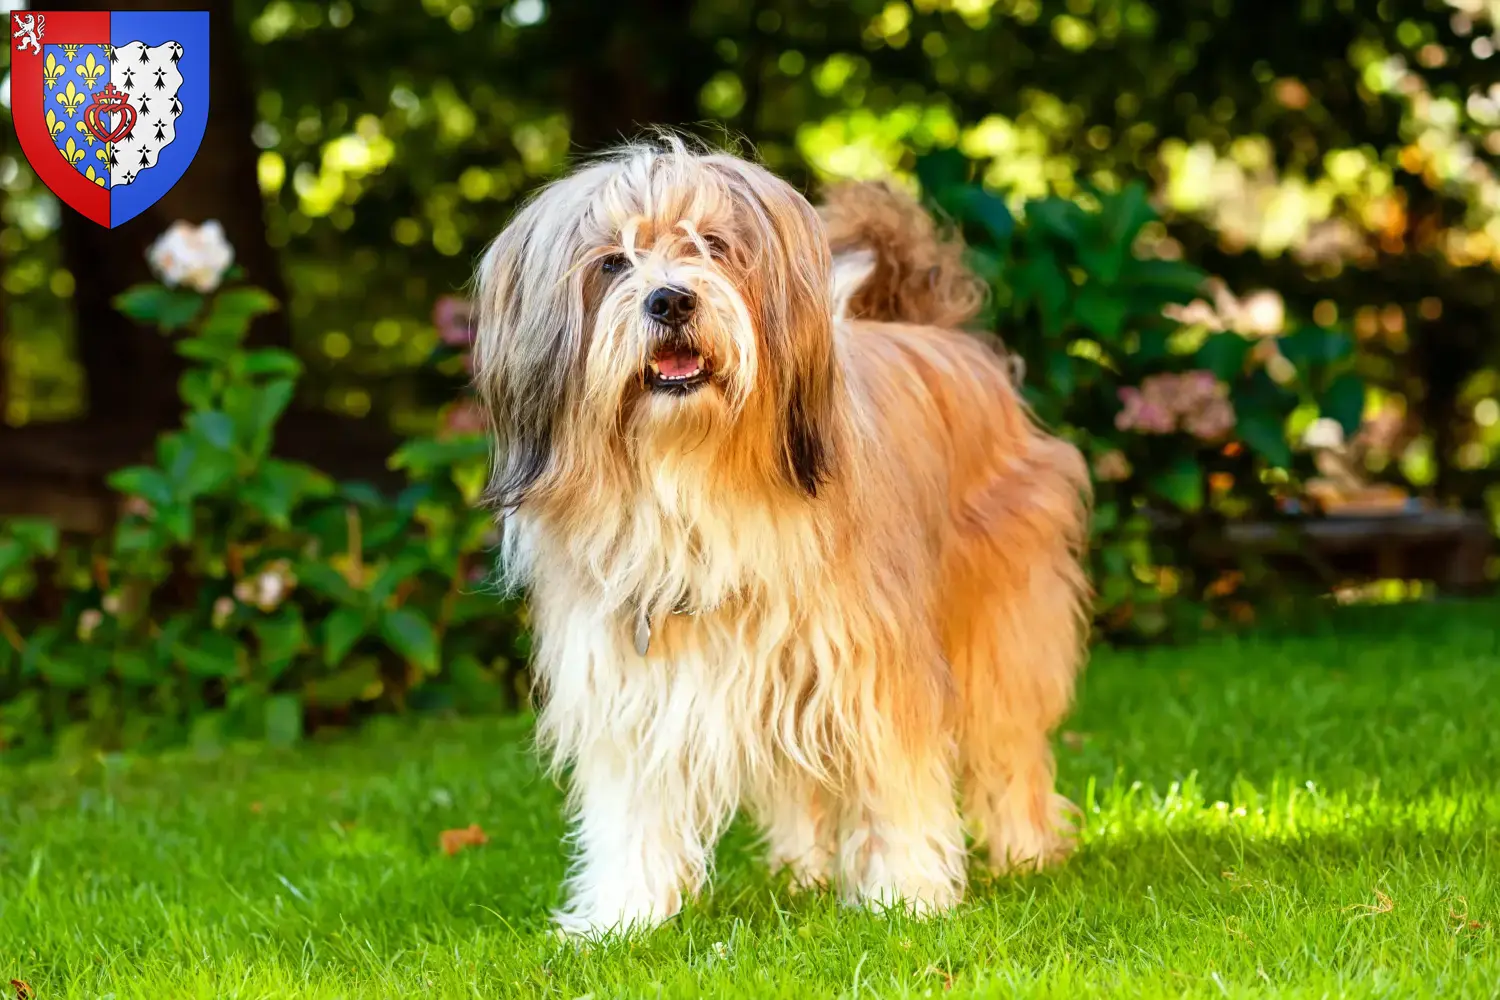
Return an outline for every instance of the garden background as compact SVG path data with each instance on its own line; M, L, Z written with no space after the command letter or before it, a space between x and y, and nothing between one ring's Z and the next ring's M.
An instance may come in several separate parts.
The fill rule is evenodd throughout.
M1174 640L1312 606L1299 597L1407 599L1432 593L1431 580L1482 590L1496 566L1473 537L1436 567L1373 547L1368 566L1323 557L1298 534L1309 520L1401 510L1464 511L1488 540L1500 505L1500 272L1500 91L1495 0L1309 0L1255 7L1237 0L947 0L747 3L740 0L647 0L626 4L380 0L217 5L213 18L213 109L205 142L188 174L153 210L112 232L83 220L40 187L6 127L0 157L4 329L0 395L0 753L23 756L61 746L120 748L253 737L284 743L376 713L520 708L526 693L524 610L492 592L489 518L473 508L487 461L477 415L466 398L467 282L477 255L526 193L583 154L663 123L753 153L811 194L826 178L896 175L968 239L973 264L994 287L983 322L1006 342L1039 414L1088 453L1099 490L1092 558L1100 639L1120 643ZM220 220L236 262L224 284L162 286L146 251L174 221Z

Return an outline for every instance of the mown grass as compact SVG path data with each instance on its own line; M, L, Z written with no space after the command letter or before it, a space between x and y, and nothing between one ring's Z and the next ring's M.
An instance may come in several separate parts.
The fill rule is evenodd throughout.
M1038 876L976 881L970 902L952 916L923 923L847 910L827 896L793 897L756 862L750 831L737 827L722 850L713 892L651 937L582 948L556 940L547 926L562 871L560 796L529 754L525 719L374 725L358 736L289 753L246 747L216 757L121 758L47 764L0 776L0 978L28 981L37 997L543 997L1108 996L1500 996L1500 786L1500 606L1481 604L1354 611L1330 630L1098 656L1059 747L1062 788L1086 808L1082 851L1063 868ZM441 831L480 823L490 840L451 857L437 849Z

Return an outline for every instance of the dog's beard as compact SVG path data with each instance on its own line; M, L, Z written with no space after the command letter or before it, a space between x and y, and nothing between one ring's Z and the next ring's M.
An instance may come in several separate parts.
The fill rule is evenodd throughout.
M704 431L735 421L753 392L758 365L755 331L748 303L732 279L715 265L689 261L676 261L668 269L638 268L614 283L605 293L594 316L586 363L582 409L598 428L653 430L669 424L684 430L694 425ZM691 292L697 302L689 322L674 328L650 318L644 307L646 296L662 282Z

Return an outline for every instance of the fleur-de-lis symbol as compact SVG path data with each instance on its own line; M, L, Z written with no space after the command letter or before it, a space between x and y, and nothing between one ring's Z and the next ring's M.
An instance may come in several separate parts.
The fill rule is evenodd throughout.
M78 109L85 101L87 97L86 93L78 91L73 82L69 81L64 91L56 95L56 102L62 105L70 119L74 117Z
M49 109L46 113L45 120L50 136L55 140L59 133L66 128L66 123L57 117L54 111Z
M46 57L43 69L43 74L48 90L55 89L58 80L65 71L66 67L57 61L54 55L49 52Z
M108 146L112 144L108 144L103 148L94 151L94 158L107 165L109 162L109 155L112 151Z
M103 176L95 173L93 166L89 166L85 173L85 177L100 187L105 187L105 181Z
M83 120L79 120L74 126L75 130L81 134L91 148L97 141L98 141L92 132Z
M71 137L67 140L66 146L59 150L65 159L71 164L76 164L85 157L85 151L79 147Z
M85 63L76 67L75 72L84 78L87 89L92 90L105 72L105 65L97 61L91 52L86 58Z
M73 62L78 52L82 48L82 44L65 44L61 46L68 61Z

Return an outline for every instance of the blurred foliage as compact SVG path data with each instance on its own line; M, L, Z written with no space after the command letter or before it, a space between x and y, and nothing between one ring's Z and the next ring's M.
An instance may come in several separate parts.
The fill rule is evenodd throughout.
M259 288L233 286L209 299L190 291L146 284L120 297L121 311L176 335L175 350L190 363L178 387L185 411L183 426L159 437L154 463L119 470L110 478L125 511L110 537L66 542L50 522L28 518L0 522L0 749L23 753L63 741L110 746L192 741L198 744L248 736L285 744L299 739L306 724L350 721L372 711L459 706L474 710L515 705L525 649L515 605L500 602L485 581L492 521L473 506L487 472L488 442L469 428L408 440L390 460L411 482L393 498L363 483L335 483L314 468L270 456L275 429L303 367L292 353L243 343L252 319L277 305ZM431 366L452 369L454 349L443 347Z
M304 388L334 410L392 420L405 430L430 425L434 412L410 375L434 343L426 304L463 284L478 252L529 187L560 170L572 148L593 148L647 124L670 123L748 139L771 167L805 184L824 176L909 172L915 153L957 148L1014 209L1026 198L1113 189L1144 179L1186 256L1240 289L1275 288L1298 316L1327 311L1358 322L1365 369L1418 417L1434 468L1415 470L1471 502L1492 477L1450 479L1444 473L1492 469L1496 434L1470 400L1496 366L1496 265L1500 263L1500 119L1495 0L1319 0L1266 6L1242 0L855 0L659 0L635 5L550 4L545 0L268 0L233 7L257 94L259 166L271 242L284 253L298 353L310 367ZM78 406L80 373L71 365L63 306L74 279L56 267L56 209L11 147L0 161L9 313L7 418L12 424L64 415Z

